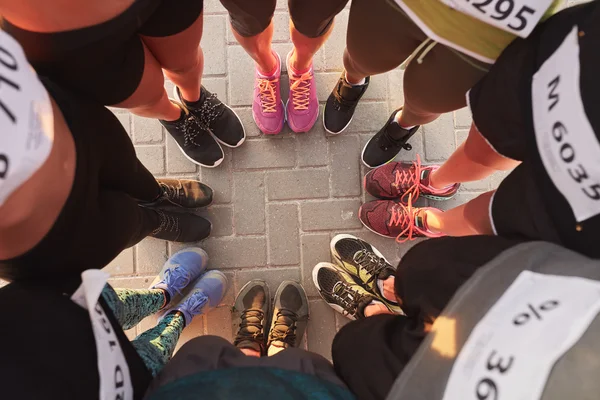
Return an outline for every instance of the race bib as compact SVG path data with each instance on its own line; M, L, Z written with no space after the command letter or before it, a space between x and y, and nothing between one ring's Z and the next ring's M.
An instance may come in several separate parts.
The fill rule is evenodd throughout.
M5 202L9 195L27 180L41 167L48 157L52 148L54 136L53 126L54 122L52 108L49 96L36 74L29 64L19 44L11 36L0 30L0 206Z
M553 0L440 0L445 4L459 11L503 30L525 38L530 34L553 2Z
M128 365L115 332L102 307L98 301L110 275L100 270L87 270L82 273L82 284L72 296L71 300L88 310L96 342L98 371L100 379L99 400L132 400L134 393Z
M581 96L580 83L580 66L578 32L576 25L552 56L547 60L533 77L532 88L532 97L533 119L538 150L547 173L557 188L567 200L577 221L580 222L600 214L600 143L587 117Z
M600 282L583 278L546 275L524 270L474 329L456 359L442 400L539 400L555 362L581 338L600 310Z

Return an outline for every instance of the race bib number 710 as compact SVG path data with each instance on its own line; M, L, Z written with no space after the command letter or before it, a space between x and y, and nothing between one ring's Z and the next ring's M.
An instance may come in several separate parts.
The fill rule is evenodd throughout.
M525 38L530 34L552 3L553 0L440 0L445 4L457 10L482 21L488 24L522 37Z

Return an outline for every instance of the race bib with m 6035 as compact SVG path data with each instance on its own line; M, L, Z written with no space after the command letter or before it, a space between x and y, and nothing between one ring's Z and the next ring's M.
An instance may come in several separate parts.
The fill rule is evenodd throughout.
M54 138L53 126L54 122L52 107L49 95L28 62L19 43L7 34L0 30L0 207L9 196L41 167L47 159L51 151Z
M463 13L496 27L524 38L528 36L539 22L554 0L440 0L445 4Z
M552 56L547 59L533 78L531 91L532 97L533 119L537 146L542 162L549 177L568 202L578 223L600 214L600 144L597 136L587 117L581 94L580 65L578 27L575 26Z

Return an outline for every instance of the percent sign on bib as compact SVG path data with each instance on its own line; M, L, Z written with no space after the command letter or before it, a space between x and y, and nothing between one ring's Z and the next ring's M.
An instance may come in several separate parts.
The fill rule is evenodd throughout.
M536 319L540 321L543 319L542 313L551 311L559 306L559 301L555 300L549 300L537 306L537 308L530 304L527 303L528 311L523 312L514 317L513 322L514 326L521 326L529 322L532 318Z

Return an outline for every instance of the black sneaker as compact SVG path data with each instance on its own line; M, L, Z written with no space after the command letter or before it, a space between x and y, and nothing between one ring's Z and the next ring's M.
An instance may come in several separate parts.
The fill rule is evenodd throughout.
M401 108L392 113L387 122L381 130L373 136L365 146L362 152L362 160L365 165L370 168L375 168L388 163L393 160L402 149L409 151L412 149L412 146L406 142L417 132L420 126L416 126L408 130L403 128L394 121L396 114Z
M336 311L352 320L364 318L364 309L377 298L353 280L353 278L341 268L327 262L323 262L316 265L313 271L313 281L323 299Z
M338 134L344 131L349 125L352 120L354 112L359 101L367 90L370 81L370 77L366 77L363 85L354 86L348 83L345 78L345 72L343 72L331 94L329 96L324 109L323 118L323 123L326 131L332 134Z
M160 122L175 140L180 149L183 153L191 162L205 167L212 168L220 165L224 158L224 154L222 149L218 142L212 136L210 130L203 124L182 105L176 101L170 100L175 104L179 106L182 110L180 118L175 121L169 121L159 120Z
M257 351L262 355L266 355L266 339L265 328L270 309L271 301L268 285L262 280L252 280L245 285L240 291L237 296L234 305L233 314L234 330L236 333L233 344L238 348L245 348Z
M158 178L157 181L162 190L162 194L158 199L151 203L145 203L144 206L151 207L175 206L192 209L206 207L212 203L213 197L213 190L208 186L196 180L182 179L176 179Z
M202 86L201 91L200 100L196 102L188 102L182 97L178 87L175 85L174 92L176 97L203 125L208 127L218 141L225 146L235 148L243 144L246 138L245 130L240 119L233 110L219 100L215 94L210 93L207 89Z
M384 280L395 274L395 269L375 247L368 243L356 237L346 234L341 234L334 237L330 244L330 249L333 256L337 263L360 284L372 294L376 296L381 302L385 303L387 307L395 313L401 314L402 310L396 301L388 301L381 292L378 285L378 280Z
M281 348L298 347L306 330L309 314L309 309L308 300L305 292L301 285L292 281L283 281L275 294L273 315L267 345L268 355L272 355L278 352Z
M212 228L212 224L204 218L191 213L184 213L170 212L165 210L155 209L154 211L159 215L159 226L149 236L164 240L188 243L201 241L209 236Z

